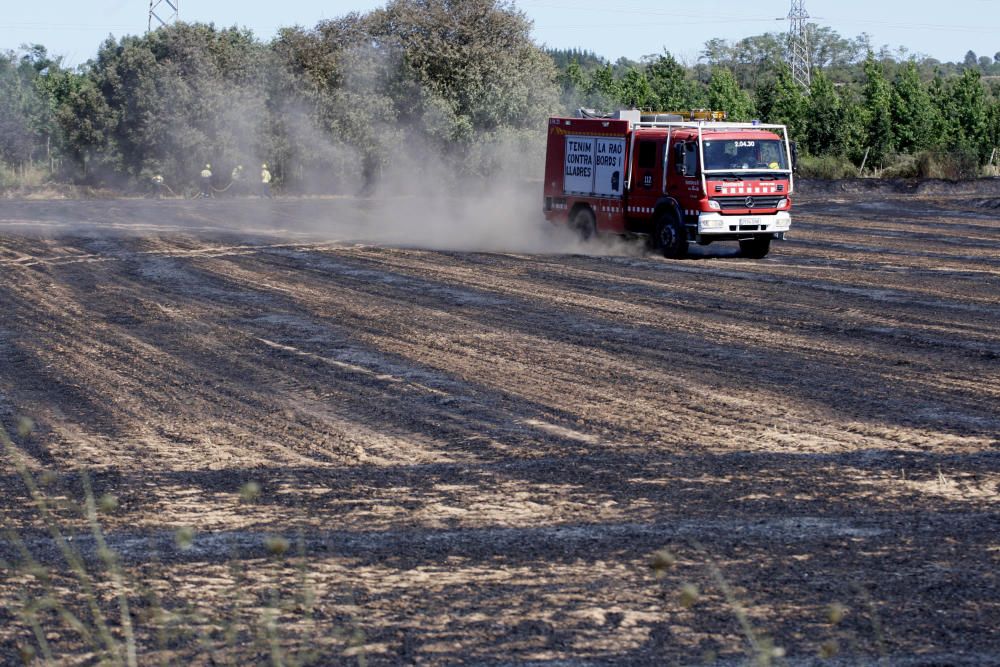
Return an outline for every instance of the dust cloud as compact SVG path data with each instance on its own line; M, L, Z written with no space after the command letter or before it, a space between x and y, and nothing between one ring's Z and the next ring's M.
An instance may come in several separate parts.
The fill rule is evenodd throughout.
M567 227L546 222L542 212L542 178L544 171L546 118L524 123L525 127L472 130L465 140L453 140L455 129L462 125L451 106L434 103L436 95L411 81L403 108L424 110L401 123L390 110L392 103L376 108L361 104L395 78L401 65L399 58L366 45L342 51L345 76L338 93L345 108L358 108L350 140L328 127L321 127L314 114L287 101L284 125L297 146L307 147L314 160L312 169L301 169L294 175L301 194L331 195L325 208L321 201L304 202L291 217L292 197L279 197L278 203L262 206L263 211L275 207L274 228L283 229L294 218L293 228L304 228L329 240L433 250L554 254L641 255L643 244L606 236L585 242ZM268 222L251 210L243 219L257 231ZM363 136L364 150L356 147ZM263 146L261 137L252 143Z
M478 146L478 158L489 160L491 176L461 174L429 149L415 149L412 144L395 156L382 170L378 183L370 197L357 200L357 241L399 247L410 247L430 250L538 254L635 255L643 253L642 243L608 235L584 242L569 227L548 223L542 213L542 172L544 164L544 139L529 144L515 147L503 142ZM341 221L332 220L333 228L346 232Z
M0 210L0 229L36 236L55 237L78 234L88 237L191 235L203 240L224 236L226 241L310 241L377 245L442 251L633 256L644 254L643 242L607 235L585 241L566 226L547 223L542 212L542 178L545 155L545 119L538 120L536 128L495 130L475 134L457 149L430 138L435 120L419 119L408 126L373 113L364 116L370 152L378 157L373 179L371 154L368 159L344 137L318 123L313 111L290 99L282 107L284 132L303 158L302 164L282 163L260 127L244 120L263 115L246 96L233 96L230 114L245 121L229 124L226 154L201 156L220 175L213 199L190 199L195 191L177 187L177 195L161 199L117 198L113 206L93 199L80 199L8 202ZM345 100L374 85L379 56L361 52L345 84ZM287 177L288 190L277 184L274 199L260 197L260 165L268 162L274 175ZM245 166L243 181L229 184L228 173L237 163Z

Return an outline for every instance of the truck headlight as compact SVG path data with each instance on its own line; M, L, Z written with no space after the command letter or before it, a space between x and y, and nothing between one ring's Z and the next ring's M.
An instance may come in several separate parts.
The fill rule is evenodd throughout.
M787 198L781 198L777 203L776 209L782 210L788 207L788 203L789 203Z
M721 211L721 205L718 201L713 199L708 199L708 206L709 210L717 211Z

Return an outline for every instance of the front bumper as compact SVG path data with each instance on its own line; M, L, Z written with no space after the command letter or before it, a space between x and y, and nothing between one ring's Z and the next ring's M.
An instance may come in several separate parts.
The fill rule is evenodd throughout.
M788 211L780 211L773 214L722 215L716 212L701 212L698 217L698 236L710 238L734 237L745 238L767 234L782 234L790 229L791 217Z

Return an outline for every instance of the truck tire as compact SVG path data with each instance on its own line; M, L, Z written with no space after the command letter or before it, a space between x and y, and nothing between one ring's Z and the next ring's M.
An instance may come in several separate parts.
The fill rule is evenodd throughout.
M586 206L582 206L574 212L570 222L570 226L577 234L581 241L587 242L593 239L597 235L596 222L596 218L592 210Z
M685 257L688 251L688 243L686 227L670 212L662 214L656 221L651 240L653 247L661 252L664 257L671 259L679 259Z
M760 259L766 256L769 252L771 241L771 237L756 237L752 239L740 240L739 242L741 253L745 257L755 259Z

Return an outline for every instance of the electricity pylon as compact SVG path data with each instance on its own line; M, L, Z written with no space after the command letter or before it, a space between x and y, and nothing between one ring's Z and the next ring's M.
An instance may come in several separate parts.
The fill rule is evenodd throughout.
M178 12L179 0L150 0L149 6L148 31L167 25L169 23L177 21L178 17ZM160 12L164 15L162 18Z
M810 17L804 6L804 0L792 0L790 12L787 17L789 24L789 54L790 64L793 80L804 88L808 89L810 85L810 53L808 41L807 21Z

